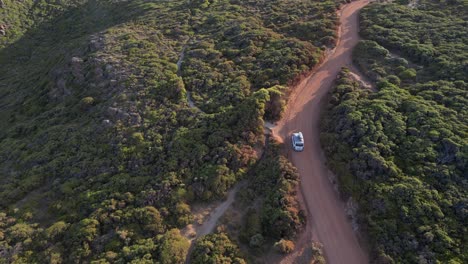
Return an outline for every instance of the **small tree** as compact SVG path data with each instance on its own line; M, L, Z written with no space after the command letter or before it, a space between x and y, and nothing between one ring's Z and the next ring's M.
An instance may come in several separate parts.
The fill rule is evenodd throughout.
M163 236L161 245L160 250L160 260L162 264L184 263L190 244L188 240L181 235L179 229L172 229L167 232Z
M290 253L294 250L295 246L294 242L289 240L283 239L281 239L281 240L275 243L274 246L278 252L283 253L281 254L286 254Z
M63 232L67 229L69 225L63 221L60 221L55 223L44 231L48 239L52 240L58 237L63 234Z
M400 78L405 80L414 79L416 76L417 75L416 70L412 69L408 69L404 71L400 73L399 72L399 76Z
M95 103L95 101L93 97L85 97L80 100L80 108L83 110L87 110L91 108Z

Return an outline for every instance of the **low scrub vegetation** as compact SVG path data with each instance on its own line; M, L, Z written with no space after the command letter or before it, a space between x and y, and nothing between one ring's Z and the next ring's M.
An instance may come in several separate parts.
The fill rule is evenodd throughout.
M359 217L362 229L368 234L372 247L373 261L377 263L464 263L468 260L466 244L466 209L468 198L466 180L468 135L467 110L466 55L466 14L454 7L452 1L418 1L418 7L414 8L397 4L374 4L364 9L361 15L361 30L366 40L360 42L354 52L354 60L365 74L377 84L377 93L362 88L345 69L338 77L336 86L330 97L328 109L322 123L322 141L331 167L339 176L341 192L345 195L351 195L360 203Z
M467 124L462 117L464 110L446 106L444 101L439 101L436 97L426 96L429 90L452 91L467 90L466 84L460 82L458 86L443 81L414 85L410 91L385 81L379 84L380 92L373 94L361 87L344 72L339 78L337 87L333 93L327 116L324 120L322 139L331 166L339 176L341 190L346 194L352 195L361 206L360 211L361 223L370 236L378 261L400 262L435 261L462 263L466 257L463 253L466 215L463 208L466 204L466 188L463 173L466 169L466 138Z
M191 256L191 263L197 264L214 263L224 263L243 264L247 263L242 257L239 249L237 245L230 240L226 233L216 233L214 234L207 235L197 240L194 247L193 252Z
M386 47L400 54L415 63L425 65L425 79L463 80L468 81L468 65L466 60L468 53L466 46L468 42L467 17L468 3L464 1L444 1L424 0L418 2L418 8L412 8L405 5L392 4L386 5L372 5L364 9L360 17L361 33L366 39L373 40Z
M264 144L263 119L277 120L283 112L288 83L317 64L326 46L332 46L335 38L337 4L333 1L189 1L88 1L2 0L0 10L0 107L0 209L0 243L3 261L8 263L145 262L180 263L187 251L187 241L177 230L192 222L191 204L223 198L229 188L241 179L257 175L252 171ZM257 218L262 224L260 232L246 232L250 244L259 246L265 233L277 239L293 237L302 221L291 197L296 178L290 178L293 167L283 159L268 157L269 168L261 168L259 179L267 180L267 170L275 167L273 181L262 188L266 203Z
M230 229L240 229L239 231L231 232L233 237L236 237L241 244L246 246L242 248L251 255L258 256L275 248L284 253L290 253L294 248L294 240L305 223L305 214L300 208L296 197L297 186L299 183L299 176L295 167L281 153L281 145L273 139L269 137L262 157L252 168L249 172L250 176L247 188L240 191L239 195L238 211L242 212L241 217L241 222L238 226Z

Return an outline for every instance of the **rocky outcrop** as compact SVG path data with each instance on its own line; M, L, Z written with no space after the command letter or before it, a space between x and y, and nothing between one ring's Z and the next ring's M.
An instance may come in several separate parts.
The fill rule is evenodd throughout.
M0 35L5 36L7 31L7 26L5 24L1 24L3 25L0 25Z
M102 94L113 94L108 91L106 92L103 90L109 88L113 89L117 87L119 83L118 79L122 79L114 66L100 58L96 57L88 57L85 59L74 55L69 61L69 63L64 67L51 70L49 74L50 78L54 82L54 86L49 93L49 98L55 100L62 100L63 98L72 94L74 89L78 89L82 92L82 89L98 89L104 92Z
M88 48L90 52L95 52L102 49L104 46L104 37L99 35L94 35L90 37L92 38L91 39L88 45Z
M80 84L84 82L85 78L84 79L83 68L83 61L81 58L77 57L72 57L70 65L71 67L71 72L74 78L74 82L77 84Z
M72 91L71 90L68 86L65 78L66 74L63 70L57 69L51 71L50 76L51 74L51 79L54 80L54 84L53 88L49 91L48 95L51 100L61 100L66 97L70 95L71 95Z
M137 126L141 124L142 120L141 116L138 113L134 112L129 112L131 113L124 111L124 110L113 107L109 107L106 112L106 114L110 120L114 121L112 122L120 121L124 122L133 126Z

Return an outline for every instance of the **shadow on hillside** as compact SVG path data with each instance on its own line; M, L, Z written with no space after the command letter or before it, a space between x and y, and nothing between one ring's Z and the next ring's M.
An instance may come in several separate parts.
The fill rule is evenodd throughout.
M0 118L0 122L7 122L8 110L12 113L21 113L30 109L34 112L43 112L43 106L48 105L47 87L51 85L50 72L69 62L72 56L82 56L91 51L89 43L92 36L116 25L130 21L146 15L152 7L145 1L106 1L91 0L77 7L71 7L60 15L49 20L36 25L24 33L22 37L8 46L0 50L0 100L0 108L4 113L4 117Z
M21 63L25 66L29 63L42 58L46 52L56 53L59 51L69 51L77 46L82 38L104 30L118 24L124 23L128 21L139 17L145 14L151 8L142 1L126 1L116 2L91 0L78 7L73 7L61 15L38 25L28 30L19 40L0 50L0 62L3 65L8 64Z

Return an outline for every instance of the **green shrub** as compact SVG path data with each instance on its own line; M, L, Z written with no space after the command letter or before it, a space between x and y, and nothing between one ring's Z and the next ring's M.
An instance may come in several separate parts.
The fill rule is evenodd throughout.
M443 81L436 81L424 83L409 83L400 87L390 82L392 75L385 78L390 81L381 81L378 85L379 91L371 94L352 79L347 72L342 72L339 76L326 113L322 121L322 133L321 137L331 168L337 173L341 189L358 200L360 207L359 220L371 239L374 261L383 263L410 262L414 260L435 261L446 261L465 257L457 251L462 247L463 214L454 214L451 204L459 204L465 197L462 181L465 159L461 154L461 147L467 125L463 118L465 110L460 106L467 103L465 98L452 95L464 93L454 83ZM445 140L440 141L441 134L445 134Z
M191 263L197 264L208 263L216 263L220 262L229 263L246 263L242 257L240 253L239 249L237 245L231 241L227 235L223 233L213 234L207 235L198 239L195 243L191 257Z
M172 229L167 231L162 238L161 245L160 250L159 248L160 254L160 259L161 263L165 264L178 263L183 263L188 252L190 244L186 238L182 237L178 229Z
M294 251L295 246L294 242L289 240L281 239L281 240L275 243L274 246L277 251L283 254L288 254Z
M400 74L399 72L399 77L405 80L412 79L414 79L416 76L416 71L413 69L408 69L404 71L403 70Z
M65 232L69 225L63 221L60 221L55 223L45 230L46 236L51 240L55 240Z

